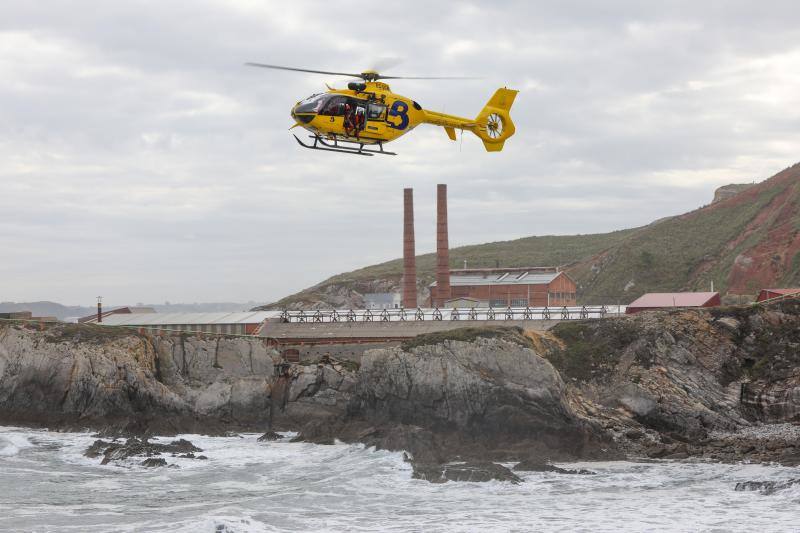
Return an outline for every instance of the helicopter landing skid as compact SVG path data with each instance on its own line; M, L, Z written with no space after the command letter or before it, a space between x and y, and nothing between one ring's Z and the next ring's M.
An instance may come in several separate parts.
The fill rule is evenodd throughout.
M366 144L353 141L341 141L337 139L333 139L333 144L330 144L321 137L317 135L312 135L308 136L315 141L310 145L303 142L295 135L293 135L297 142L305 148L317 150L328 151L366 156L371 156L376 154L383 155L397 155L396 153L384 151L381 143L377 143L379 150L369 149L365 149ZM348 146L347 144L357 145L355 146ZM341 144L345 144L343 147Z

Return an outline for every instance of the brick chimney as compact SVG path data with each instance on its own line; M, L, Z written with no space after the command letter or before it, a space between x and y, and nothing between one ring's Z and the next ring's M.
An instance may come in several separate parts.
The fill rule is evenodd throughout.
M447 209L447 184L439 184L437 187L437 257L436 280L436 297L432 299L434 306L438 307L442 307L447 300L451 299L449 255Z
M402 306L407 309L412 309L417 308L416 265L415 258L415 235L413 205L413 189L407 187L404 191L403 262L404 269L402 285Z

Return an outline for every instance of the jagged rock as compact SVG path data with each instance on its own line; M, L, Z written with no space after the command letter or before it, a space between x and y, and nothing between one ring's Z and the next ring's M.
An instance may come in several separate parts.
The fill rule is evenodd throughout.
M714 197L711 204L727 200L744 191L754 186L754 183L749 183L747 184L730 184L718 187L714 193Z
M623 318L564 322L543 336L511 329L483 328L420 337L402 347L367 351L360 369L330 362L294 367L282 384L274 377L272 355L261 340L142 336L109 328L62 324L45 331L0 323L0 423L36 423L60 428L101 427L100 438L190 433L222 434L228 431L269 427L278 430L301 430L300 439L322 443L361 442L378 448L407 451L418 463L441 464L455 460L514 461L527 458L560 461L582 458L615 458L621 450L630 456L680 459L695 456L724 461L775 461L788 465L800 464L800 447L794 422L800 421L800 302L787 301L769 306L647 313ZM143 441L98 441L87 449L87 455L109 461L137 454L144 458L162 453ZM772 431L775 422L784 422L779 432ZM275 424L268 425L270 412L275 414ZM190 449L168 453L196 454Z
M349 407L350 415L380 424L389 423L421 428L446 436L448 457L463 456L481 457L488 447L499 457L515 455L514 449L551 455L571 458L599 453L602 446L610 447L599 428L579 420L565 398L565 387L555 369L529 346L503 338L477 338L471 342L448 340L434 344L417 341L417 346L408 350L393 348L367 351L363 358L353 399ZM471 439L458 439L457 435L469 435Z
M101 464L105 465L113 461L119 461L138 456L153 458L164 453L171 453L174 457L182 453L181 457L190 458L195 458L193 452L203 451L185 439L179 439L167 444L152 443L145 439L130 438L123 442L97 440L83 452L85 456L91 458L103 457ZM157 466L156 463L144 466Z
M550 472L562 474L569 474L592 475L597 473L584 469L566 469L562 468L535 460L528 459L519 463L514 468L515 471L536 472Z
M63 427L71 424L78 428L82 426L106 427L108 435L116 430L118 435L171 434L182 432L216 432L215 422L224 419L229 429L236 424L265 423L269 405L269 380L273 373L273 350L267 349L260 339L169 336L153 337L101 326L66 324L54 326L43 332L16 325L2 324L0 328L0 422L21 422Z
M741 326L740 322L736 319L732 317L722 317L717 320L718 325L719 324L732 333L737 333Z
M758 491L766 495L770 495L774 493L788 488L794 485L800 484L800 479L791 479L786 481L754 481L738 482L735 486L735 491Z
M167 464L166 460L162 458L148 458L141 463L142 466L149 467L153 467L166 466Z
M195 446L190 442L184 439L179 439L171 442L167 445L154 445L159 449L166 451L173 451L177 453L186 453L202 451L201 449Z
M258 442L264 442L280 440L283 437L279 433L272 431L268 431L258 438Z
M466 462L462 463L433 464L427 463L413 463L413 478L426 480L433 483L443 483L450 481L483 482L494 480L520 483L521 479L509 469L499 464L488 462Z
M634 429L632 429L625 432L625 436L629 439L636 440L643 438L646 434L640 430Z

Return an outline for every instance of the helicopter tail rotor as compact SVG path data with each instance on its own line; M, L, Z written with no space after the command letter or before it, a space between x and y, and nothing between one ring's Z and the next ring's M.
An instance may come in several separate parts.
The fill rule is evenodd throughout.
M502 150L505 140L515 134L515 127L510 115L510 109L513 104L518 91L502 88L497 90L489 101L476 118L472 131L482 140L487 151L492 152Z

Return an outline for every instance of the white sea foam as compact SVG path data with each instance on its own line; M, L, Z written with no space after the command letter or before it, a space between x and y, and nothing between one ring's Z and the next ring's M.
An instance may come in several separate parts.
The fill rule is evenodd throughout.
M721 531L754 529L760 532L794 530L800 485L767 496L756 491L734 492L736 482L752 480L785 480L798 477L797 469L757 465L727 465L685 462L614 462L569 464L565 467L593 469L597 475L565 475L547 472L520 473L525 482L515 485L501 482L432 484L411 478L411 469L400 454L343 444L325 446L281 441L260 443L255 434L232 437L181 436L202 449L208 460L164 457L179 468L143 468L136 459L123 466L99 466L99 460L81 456L94 439L90 434L68 434L0 427L3 441L26 453L0 456L0 473L8 490L0 501L0 530L157 531L259 532L264 531L498 531L563 530L590 531Z
M23 435L13 432L0 430L0 456L7 457L17 456L21 450L32 446L31 442Z

